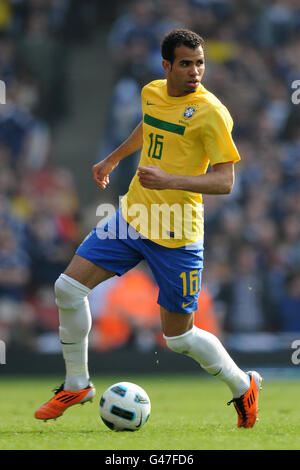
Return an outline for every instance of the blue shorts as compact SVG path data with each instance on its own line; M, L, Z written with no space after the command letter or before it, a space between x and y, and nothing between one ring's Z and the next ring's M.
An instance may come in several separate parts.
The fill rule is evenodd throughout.
M159 287L159 294L157 302L168 311L178 313L190 313L198 309L198 298L201 286L201 276L203 268L203 242L197 242L190 245L178 248L167 248L143 237L130 226L123 218L119 210L115 215L105 223L93 229L78 248L76 254L107 270L114 272L120 276L136 266L141 260L146 260Z

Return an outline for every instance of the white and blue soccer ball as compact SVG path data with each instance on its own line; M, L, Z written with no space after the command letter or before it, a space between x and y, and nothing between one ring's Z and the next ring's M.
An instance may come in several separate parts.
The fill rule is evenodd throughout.
M110 386L103 394L100 400L100 416L107 427L108 426L111 430L118 431L135 431L140 429L147 421L150 415L151 409L151 403L149 397L143 388L135 384L128 382L120 382Z

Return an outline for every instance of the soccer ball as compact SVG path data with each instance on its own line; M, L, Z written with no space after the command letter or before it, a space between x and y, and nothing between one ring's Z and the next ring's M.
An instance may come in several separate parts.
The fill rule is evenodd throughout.
M149 397L143 388L135 384L128 382L120 382L110 386L103 394L100 400L100 416L107 427L115 431L135 431L140 429L147 421L150 415L151 407L151 403Z

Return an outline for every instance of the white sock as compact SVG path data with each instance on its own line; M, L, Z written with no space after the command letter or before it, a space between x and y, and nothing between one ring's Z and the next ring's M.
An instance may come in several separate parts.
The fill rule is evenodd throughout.
M182 335L171 337L164 337L169 348L176 352L187 355L195 360L210 374L215 376L225 382L232 392L234 398L240 397L247 391L250 385L250 377L236 365L223 346L217 337L210 333L194 326L192 329Z
M60 323L59 330L59 334L62 346L63 355L66 367L66 377L63 389L76 391L87 387L89 382L88 363L88 336L92 322L88 299L87 299L90 289L65 274L61 274L55 284L56 303L59 310L59 319Z

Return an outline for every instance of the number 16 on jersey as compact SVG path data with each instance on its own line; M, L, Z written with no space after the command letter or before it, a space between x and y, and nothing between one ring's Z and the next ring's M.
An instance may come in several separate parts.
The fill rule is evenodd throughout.
M150 143L148 151L148 156L152 158L161 159L162 155L163 147L163 142L164 136L152 133L151 132L149 136L150 138Z

